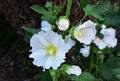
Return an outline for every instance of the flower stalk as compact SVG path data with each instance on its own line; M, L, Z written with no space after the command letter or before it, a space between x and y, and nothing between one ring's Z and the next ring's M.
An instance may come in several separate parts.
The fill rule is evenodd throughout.
M52 77L52 81L58 81L58 78L57 71L52 69L49 69L50 74Z
M72 0L67 0L68 2L66 13L66 16L69 18L70 13L72 4Z

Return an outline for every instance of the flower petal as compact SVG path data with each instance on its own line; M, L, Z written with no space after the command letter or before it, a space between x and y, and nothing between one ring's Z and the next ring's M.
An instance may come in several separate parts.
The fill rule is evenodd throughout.
M96 28L95 30L96 24L94 23L90 20L89 20L85 22L80 26L83 28L92 29L96 35Z
M97 45L99 49L105 49L103 48L107 47L107 43L106 43L101 39L97 37L96 38L93 42Z
M63 61L65 60L57 57L50 57L47 59L46 66L45 65L46 69L50 68L51 66L53 69L57 69L57 66L58 68L61 64L61 63L65 62Z
M90 29L86 29L82 31L83 33L83 35L79 38L77 38L80 42L86 44L86 45L90 44L95 37L95 36L94 32Z
M46 32L52 30L51 25L47 22L49 21L42 21L41 24L41 30L45 31Z
M39 66L45 66L45 63L48 57L46 54L46 51L44 50L40 50L38 51L33 53L28 57L33 58L34 58L33 64Z
M90 46L88 46L84 45L84 46L85 47L80 49L80 54L81 52L84 57L88 57L90 53Z
M110 36L115 37L115 31L116 33L115 29L111 28L105 28L101 30L101 33L106 36Z

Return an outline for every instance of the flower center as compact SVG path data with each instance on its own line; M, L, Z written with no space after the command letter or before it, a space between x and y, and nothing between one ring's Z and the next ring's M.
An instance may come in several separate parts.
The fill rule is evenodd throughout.
M77 34L77 35L79 38L83 35L83 31L81 30L79 30Z
M51 56L55 56L57 53L57 47L54 45L49 45L47 48L47 53Z

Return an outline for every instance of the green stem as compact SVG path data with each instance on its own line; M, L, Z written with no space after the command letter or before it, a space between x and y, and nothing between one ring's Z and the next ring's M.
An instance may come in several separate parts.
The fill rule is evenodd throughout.
M49 71L52 77L52 80L54 81L58 81L58 79L57 70L50 69Z
M87 16L87 15L86 13L78 23L77 25L79 25Z
M93 61L94 63L92 56L91 58L89 70L90 74L93 68Z
M98 54L95 55L97 55L96 60L96 73L95 71L96 75L96 79L98 76L98 72L97 74L98 70L99 58Z
M67 0L68 2L66 13L66 16L69 18L71 8L72 4L72 0Z
M94 58L93 53L91 53L90 63L89 70L90 74L91 73L94 67Z

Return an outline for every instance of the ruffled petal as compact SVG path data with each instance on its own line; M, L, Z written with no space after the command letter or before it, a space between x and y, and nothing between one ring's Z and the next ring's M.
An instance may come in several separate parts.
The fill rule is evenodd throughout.
M47 69L51 67L54 69L58 69L56 68L58 67L62 64L61 63L65 62L63 61L65 60L57 57L49 57L47 60L45 68Z
M30 55L29 57L34 59L33 64L39 66L44 66L48 56L47 55L45 50L40 50L31 54Z
M41 43L37 35L35 35L37 34L33 35L30 41L30 45L32 48L32 50L30 51L34 52L39 50L40 49L45 49L45 47L42 43L42 41Z
M115 37L115 31L116 33L115 29L111 28L105 28L101 30L101 33L106 36L110 36Z

